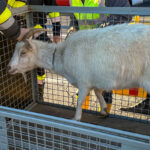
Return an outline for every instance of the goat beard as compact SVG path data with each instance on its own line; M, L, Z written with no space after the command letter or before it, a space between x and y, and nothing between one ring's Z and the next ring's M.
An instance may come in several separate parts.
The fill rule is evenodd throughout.
M25 72L22 72L23 77L25 81L26 84L27 82L27 76Z

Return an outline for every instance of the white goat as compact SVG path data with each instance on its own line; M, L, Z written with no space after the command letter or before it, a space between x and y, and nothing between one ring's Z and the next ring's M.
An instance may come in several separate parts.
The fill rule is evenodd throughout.
M103 90L107 90L128 88L139 87L144 87L150 93L150 26L141 24L130 25L126 24L119 25L111 26L101 29L85 30L74 33L65 41L61 43L57 44L50 44L45 42L34 40L27 40L24 42L18 42L13 56L9 64L9 73L13 74L20 73L24 73L37 67L46 68L44 69L52 70L56 73L65 77L72 84L79 89L78 103L77 108L74 119L79 120L81 119L82 111L82 105L86 97L90 90L94 89L96 95L100 103L101 107L101 113L106 116L106 104L103 98L102 93Z

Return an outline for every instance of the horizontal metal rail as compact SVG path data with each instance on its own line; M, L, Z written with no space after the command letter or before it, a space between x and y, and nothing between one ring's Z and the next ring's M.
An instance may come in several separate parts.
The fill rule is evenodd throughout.
M39 6L31 5L33 6L29 6L29 8L31 11L46 12L53 12L70 13L94 13L111 14L119 14L136 15L148 15L149 17L150 13L150 8L148 7L143 8L145 7L75 7L59 6Z
M150 16L150 7L100 7L102 8L98 7L75 7L59 6L49 6L41 5L43 6L35 5L29 5L31 6L26 6L18 8L12 9L13 14L21 14L27 12L52 12L69 13L94 13L111 14L120 14L133 15Z
M11 11L13 15L17 15L27 13L31 11L29 8L29 6L25 5L27 6L22 7L14 8L11 9Z

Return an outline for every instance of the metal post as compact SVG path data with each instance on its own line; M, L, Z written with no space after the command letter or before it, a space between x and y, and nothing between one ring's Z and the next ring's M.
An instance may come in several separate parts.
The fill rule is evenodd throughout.
M0 117L0 150L8 150L8 143L7 130L6 121L4 117Z
M38 71L34 70L31 72L32 76L32 86L33 100L35 102L39 101L38 89L37 80L37 72ZM26 15L27 27L32 27L33 25L33 17L32 13L27 13Z

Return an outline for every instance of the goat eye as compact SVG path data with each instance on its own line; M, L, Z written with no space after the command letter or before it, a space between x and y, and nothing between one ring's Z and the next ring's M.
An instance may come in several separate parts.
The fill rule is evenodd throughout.
M21 52L20 56L25 56L26 54L26 52Z

